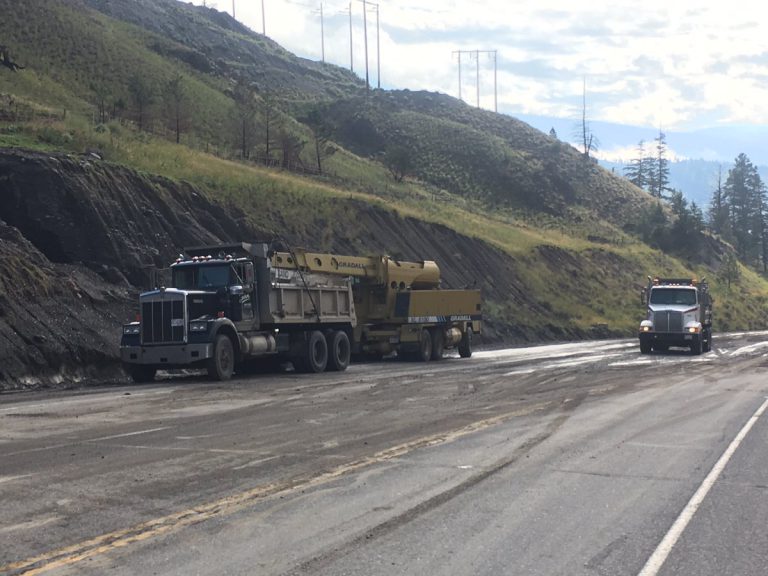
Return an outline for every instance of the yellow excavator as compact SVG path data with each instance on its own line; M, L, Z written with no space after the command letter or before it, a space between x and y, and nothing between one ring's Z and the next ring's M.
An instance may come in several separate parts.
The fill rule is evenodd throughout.
M301 249L272 252L271 265L277 274L320 275L335 275L353 278L352 290L357 322L353 332L352 345L353 354L359 357L377 358L396 352L401 356L421 361L436 360L442 357L445 350L455 348L461 357L469 357L472 353L472 339L481 332L482 323L480 290L474 289L441 289L440 268L434 261L404 262L385 255L373 256L352 256L311 252Z

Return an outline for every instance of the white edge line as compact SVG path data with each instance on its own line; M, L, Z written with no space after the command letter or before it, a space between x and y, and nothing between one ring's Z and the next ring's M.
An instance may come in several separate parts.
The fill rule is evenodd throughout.
M768 407L768 397L746 423L719 459L687 504L663 539L659 544L640 572L637 576L656 576L676 543L708 493L720 475L739 446L753 426Z

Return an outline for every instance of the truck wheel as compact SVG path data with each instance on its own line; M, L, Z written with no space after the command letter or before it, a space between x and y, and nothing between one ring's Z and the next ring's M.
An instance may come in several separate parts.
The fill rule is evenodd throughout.
M296 367L299 371L307 373L319 373L325 371L328 361L328 346L324 335L319 331L313 331L308 334L308 339L303 349L303 353L301 357L297 359Z
M154 381L156 373L156 367L145 365L131 365L126 368L129 374L134 383L146 383Z
M712 338L711 331L707 331L706 334L706 339L703 346L703 352L707 352L711 351L712 347Z
M422 330L421 335L421 339L419 345L417 360L424 362L429 361L432 356L433 345L432 340L431 333L427 330Z
M336 331L329 334L326 340L327 341L328 355L327 369L333 371L345 371L350 362L351 352L351 348L348 336L344 331Z
M431 360L438 360L442 359L444 350L444 333L442 329L437 328L431 331L432 345Z
M461 358L468 358L472 356L472 329L468 327L462 335L462 337L458 347L459 354Z
M701 336L694 338L691 344L690 348L692 355L701 355L703 350L702 340Z
M207 360L207 370L209 377L215 380L222 381L229 380L233 374L234 368L234 350L231 340L225 335L221 334L217 336L214 344L213 357Z
M651 341L641 339L640 342L640 348L641 354L650 354L652 346L650 342Z

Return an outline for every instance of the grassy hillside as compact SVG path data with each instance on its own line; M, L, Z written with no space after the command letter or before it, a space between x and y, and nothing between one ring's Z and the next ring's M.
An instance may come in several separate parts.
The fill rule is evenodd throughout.
M644 312L637 296L647 274L708 275L717 299L717 329L756 328L768 325L768 283L744 269L741 282L729 289L716 278L717 258L704 267L697 259L684 262L650 248L630 232L631 225L654 200L645 193L599 167L568 146L510 117L474 109L447 96L417 92L364 92L360 81L342 68L298 59L270 40L248 30L224 14L170 0L30 0L13 7L0 22L0 35L15 59L27 67L21 71L0 70L0 146L66 151L75 154L97 149L106 160L195 185L199 191L250 228L317 249L381 250L397 256L432 258L398 241L398 229L411 219L440 226L491 245L507 255L508 269L479 271L477 281L486 293L486 310L497 337L518 340L632 333ZM247 118L249 149L255 156L270 142L276 163L282 158L277 131L294 139L303 168L316 168L316 137L320 137L323 175L307 176L239 159L244 112L236 100L236 87L247 85L253 108ZM174 144L166 85L180 74L185 86L182 145ZM381 161L392 146L407 149L412 165L402 183L395 180ZM139 130L131 86L137 77L145 81L153 93L144 130ZM476 256L457 240L442 268L464 266ZM380 229L371 229L371 220L379 219Z

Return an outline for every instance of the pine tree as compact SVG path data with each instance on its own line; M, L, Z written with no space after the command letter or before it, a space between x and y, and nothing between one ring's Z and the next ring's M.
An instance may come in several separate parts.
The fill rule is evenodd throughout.
M718 171L717 183L713 192L708 213L708 224L711 231L729 241L732 239L730 223L730 212L729 197L722 181L722 166Z
M730 223L733 241L738 256L744 261L753 265L762 260L761 251L761 245L763 241L761 234L765 200L764 186L756 168L745 154L741 153L736 159L733 168L729 171L724 188L730 200Z
M654 139L655 145L655 154L648 163L649 170L648 181L648 189L652 196L659 198L663 198L666 192L671 192L669 185L669 161L666 157L667 151L666 135L660 129L658 137Z
M637 157L631 160L627 166L623 170L626 178L637 187L645 189L648 183L647 164L646 159L645 142L641 139L637 147Z

